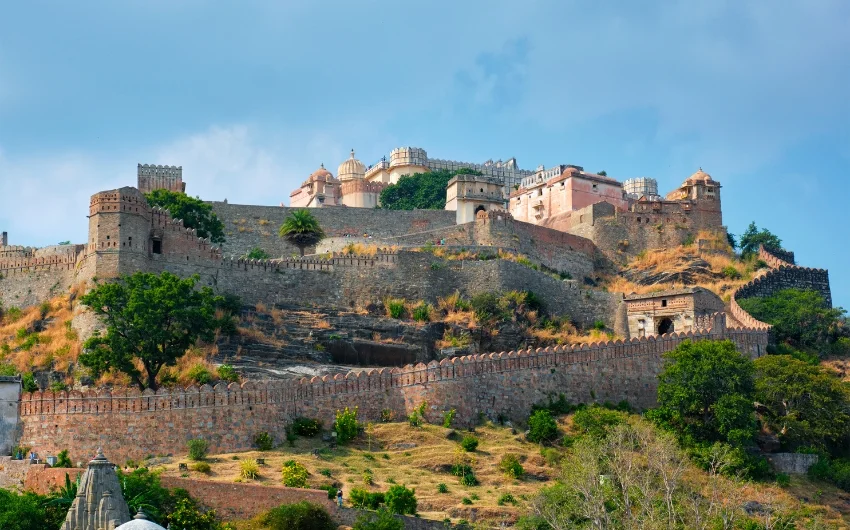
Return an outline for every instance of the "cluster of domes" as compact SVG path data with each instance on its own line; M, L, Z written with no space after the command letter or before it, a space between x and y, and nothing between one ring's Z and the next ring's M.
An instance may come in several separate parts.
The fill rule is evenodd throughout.
M707 182L713 182L712 176L703 171L701 167L685 181L686 183Z
M342 182L361 179L365 179L366 167L360 160L356 159L354 150L352 148L349 158L339 165L336 179ZM335 180L333 174L321 164L319 168L310 175L305 183L318 181L331 182Z

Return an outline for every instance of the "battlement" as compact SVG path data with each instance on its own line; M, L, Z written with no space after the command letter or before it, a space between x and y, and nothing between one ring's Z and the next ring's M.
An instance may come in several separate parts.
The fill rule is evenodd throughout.
M466 379L489 374L526 371L540 368L555 369L560 366L613 361L648 355L661 355L682 341L721 338L725 330L725 315L720 312L706 317L703 322L712 326L687 332L611 341L465 356L396 368L386 368L286 381L267 381L195 386L179 389L109 391L40 391L22 394L21 403L21 416L154 412L176 409L205 408L292 403L337 395L378 394L390 389L432 384L447 380ZM738 331L755 331L742 328Z
M739 305L738 300L753 297L762 297L769 296L780 290L793 288L814 290L819 292L830 308L832 304L831 291L829 286L828 271L824 269L807 268L798 266L793 263L794 256L792 252L773 249L766 249L762 244L759 249L759 259L763 260L771 268L765 274L752 280L739 288L732 294L730 304L730 311L733 317L743 325L757 329L771 330L771 326L754 318Z
M137 169L138 189L143 193L148 193L157 189L163 189L176 192L185 192L185 184L182 179L182 166L176 166L145 164L138 164Z

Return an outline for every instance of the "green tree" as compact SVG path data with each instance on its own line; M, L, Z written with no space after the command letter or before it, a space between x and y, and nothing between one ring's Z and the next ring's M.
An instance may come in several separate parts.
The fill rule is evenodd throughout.
M258 260L267 260L271 257L266 251L259 247L254 247L246 253L244 257L247 259Z
M664 354L665 362L659 378L658 393L658 409L651 415L657 420L662 420L679 433L686 442L722 441L734 444L744 444L755 435L756 425L753 407L753 363L737 351L734 343L728 340L722 341L707 340L696 342L686 340L670 352Z
M318 244L325 237L325 233L319 224L317 219L306 208L292 211L279 228L279 235L290 243L298 247L300 251L301 256L304 256L306 247Z
M215 296L209 287L195 288L199 276L182 279L168 272L157 274L138 272L114 282L101 284L81 298L82 303L91 308L104 322L106 329L103 334L98 331L84 343L84 352L80 356L81 363L92 369L95 374L116 371L127 374L139 388L158 389L157 375L164 366L173 366L198 339L211 340L220 322L215 315L217 307L225 302L224 297ZM136 365L137 361L141 363L144 373Z
M58 529L67 514L67 506L55 503L51 504L51 498L30 493L20 494L0 488L0 530L35 530Z
M220 244L225 243L224 225L212 210L212 206L197 198L190 197L184 193L158 189L144 195L151 206L158 206L167 210L173 219L182 219L185 227L195 229L199 237L210 238L213 243Z
M178 499L175 508L169 513L164 522L168 523L173 528L178 528L184 530L218 530L220 526L217 521L215 510L203 511L194 500L188 497Z
M281 505L258 517L258 521L264 529L271 530L336 530L337 526L326 509L320 505L303 501L298 503Z
M836 377L820 366L814 366L785 355L768 355L755 360L755 398L765 409L764 420L788 447L810 446L822 449L833 447L847 447L850 443L850 389Z
M446 202L446 189L451 178L459 174L483 175L479 171L463 168L457 171L447 170L430 171L411 175L402 175L397 184L392 184L383 189L380 196L380 203L382 208L392 210L437 209L444 209Z
M781 249L781 239L766 229L759 230L755 222L751 223L740 238L739 246L742 258L746 259L753 255L757 254L760 245L770 248Z
M776 340L798 348L812 348L821 350L836 338L842 323L841 319L846 312L841 308L830 308L818 292L813 290L783 289L767 297L742 299L738 301L742 308L756 318L772 325Z
M597 171L597 175L603 176L607 176L607 171L603 170L602 170L598 172Z

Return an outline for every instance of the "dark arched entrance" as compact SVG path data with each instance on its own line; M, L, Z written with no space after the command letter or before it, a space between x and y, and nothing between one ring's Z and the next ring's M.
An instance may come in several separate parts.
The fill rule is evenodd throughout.
M486 209L483 205L479 205L474 211L475 215L482 211L486 211Z
M670 318L664 318L659 321L657 333L661 335L674 332L674 327L673 322Z

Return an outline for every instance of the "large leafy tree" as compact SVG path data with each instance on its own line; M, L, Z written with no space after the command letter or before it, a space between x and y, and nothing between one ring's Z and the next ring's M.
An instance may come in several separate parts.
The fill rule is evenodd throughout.
M42 530L59 528L67 513L67 508L55 503L51 503L51 498L30 493L21 494L0 488L0 529L7 530Z
M781 239L765 228L759 230L755 222L751 222L747 229L740 237L739 246L742 258L745 259L758 253L759 246L762 245L769 248L781 249Z
M105 333L97 332L85 342L80 362L98 374L110 371L126 373L139 388L158 388L157 375L164 366L173 366L198 339L211 340L221 321L216 316L217 307L226 305L225 298L214 295L210 287L196 288L198 275L184 279L165 271L161 275L139 272L113 282L101 284L80 299L100 317L106 326Z
M326 236L318 221L306 208L292 211L279 228L279 235L286 240L299 248L301 256L304 256L306 248L317 244Z
M402 176L396 184L389 185L381 192L380 203L382 208L393 210L433 209L439 210L446 207L446 189L451 178L458 174L482 175L479 171L463 168L455 171L449 170L441 170Z
M850 388L821 366L814 366L785 355L768 355L755 360L755 398L766 410L764 420L779 436L784 445L789 447L810 446L822 449L845 447L850 443Z
M784 289L766 297L741 299L739 303L743 309L756 318L772 325L776 340L797 348L821 350L838 336L842 327L841 319L845 312L842 308L829 308L820 294L815 290Z
M205 238L209 237L213 243L220 244L225 243L224 225L212 210L211 205L197 198L190 197L184 193L158 189L144 195L149 204L167 209L173 218L183 220L184 226L196 229L198 236Z
M716 341L708 340L693 342L686 340L673 350L665 354L665 364L659 377L658 396L659 407L654 413L655 418L663 418L686 442L693 443L721 441L738 445L748 442L755 433L756 426L753 403L753 363L739 352L730 340Z

